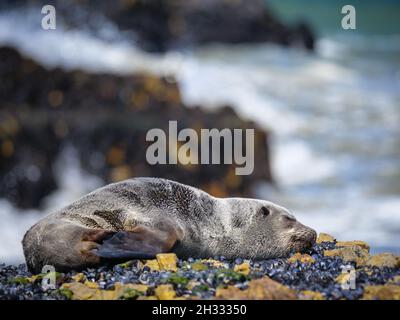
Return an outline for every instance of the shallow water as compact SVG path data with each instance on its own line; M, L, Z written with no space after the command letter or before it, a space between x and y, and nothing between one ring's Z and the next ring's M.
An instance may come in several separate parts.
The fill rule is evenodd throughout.
M87 70L120 73L145 70L159 74L173 74L178 78L186 104L200 104L212 108L229 103L243 116L272 131L273 170L278 184L278 189L262 183L257 190L259 196L286 206L303 222L322 232L328 232L342 240L361 239L370 243L375 251L388 250L399 252L400 244L400 86L400 35L366 36L355 34L344 36L327 35L318 40L316 54L269 45L231 46L217 45L195 50L155 55L144 53L122 39L111 42L97 37L85 31L65 30L59 25L55 31L45 32L40 29L35 11L0 13L0 44L11 45L49 67L82 68ZM21 214L5 201L0 200L0 257L3 262L22 262L22 252L19 244L24 231L43 214L37 211ZM64 156L75 179L68 185L68 176L59 171L62 188L47 199L45 213L63 205L103 183L97 179L86 179L73 156ZM119 32L108 23L106 27L108 33Z

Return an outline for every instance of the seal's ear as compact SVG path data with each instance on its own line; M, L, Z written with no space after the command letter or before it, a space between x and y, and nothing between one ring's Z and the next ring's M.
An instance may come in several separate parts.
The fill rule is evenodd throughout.
M156 254L161 253L170 252L178 240L177 232L175 232L174 228L169 227L161 229L142 226L139 226L130 231L120 231L115 233L110 237L104 240L101 245L95 253L98 256L105 259L145 259L154 258Z

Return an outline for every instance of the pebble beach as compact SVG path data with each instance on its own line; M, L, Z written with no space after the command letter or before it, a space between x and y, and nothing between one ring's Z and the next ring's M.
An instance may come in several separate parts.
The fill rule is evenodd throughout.
M97 268L90 268L76 272L60 273L56 272L45 274L34 275L28 272L24 263L19 266L0 264L0 300L103 300L149 299L154 300L218 299L253 300L344 300L367 299L377 300L381 299L400 300L400 257L390 253L369 254L369 245L362 241L337 241L330 235L321 233L313 247L304 253L294 253L288 258L261 260L249 260L238 258L234 260L229 260L222 256L208 259L179 259L174 253L160 254L153 260L133 260L113 266L104 266ZM43 286L50 277L56 279L55 288Z

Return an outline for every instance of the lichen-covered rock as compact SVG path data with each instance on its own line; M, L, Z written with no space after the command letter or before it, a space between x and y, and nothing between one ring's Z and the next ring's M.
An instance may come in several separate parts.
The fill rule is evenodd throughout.
M84 283L84 285L92 289L98 289L99 287L99 285L95 282L87 281L87 279Z
M385 284L387 285L370 286L366 286L364 289L364 293L362 299L369 300L400 300L400 286L395 285L391 284Z
M247 293L249 299L266 300L295 300L296 296L295 291L282 284L267 277L264 277L259 279L250 281L248 286Z
M314 291L304 290L306 291L300 291L298 296L300 300L325 300L325 298L322 293Z
M242 274L247 276L250 272L250 266L248 262L243 262L242 264L236 265L234 267L234 271Z
M159 265L161 270L172 271L174 272L177 271L177 265L178 259L175 253L169 253L167 254L158 254L156 255L157 261Z
M149 267L151 271L158 271L160 270L160 266L157 260L158 259L150 259L152 260L147 260L144 265L145 266Z
M234 286L230 286L226 288L217 288L216 291L215 298L217 299L236 300L244 300L248 299L248 291L246 290L242 290Z
M114 297L113 292L104 292L107 290L99 290L88 286L79 282L73 282L71 283L65 283L61 286L61 290L65 290L71 292L71 299L74 300L102 300L105 298L109 299L113 299Z
M168 284L162 284L164 285L159 285L155 290L155 296L160 300L171 300L175 298L176 297L176 293L172 285Z
M129 299L135 299L140 296L145 294L149 286L138 284L127 284L115 283L113 290L100 290L98 284L93 282L85 281L85 283L77 282L65 283L61 286L60 290L72 300L106 300Z
M316 243L329 242L335 242L335 238L332 236L328 234L324 233L319 233L318 237L317 238Z
M215 297L218 299L232 299L236 300L240 299L261 300L292 300L296 299L295 291L273 280L268 277L264 277L256 280L251 280L248 285L248 289L242 290L234 286L229 286L225 288L217 288Z
M369 253L370 247L366 242L357 240L353 240L355 241L337 241L336 244L337 247L350 247L355 245L359 246L363 249L367 250Z
M336 257L336 256L341 258L346 262L355 262L357 267L364 265L369 258L369 254L367 250L363 249L359 246L349 246L351 247L336 248L338 249L329 250L325 250L324 252L324 256L327 257Z
M315 263L315 259L310 256L311 255L306 254L296 253L288 259L289 264L290 263L294 263L298 261L302 263L308 264Z
M397 256L391 253L382 253L380 254L374 255L369 258L366 262L365 264L371 266L379 267L400 268L400 256Z

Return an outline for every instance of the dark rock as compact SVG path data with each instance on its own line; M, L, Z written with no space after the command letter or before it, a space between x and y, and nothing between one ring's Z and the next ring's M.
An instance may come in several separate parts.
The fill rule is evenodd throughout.
M314 48L315 34L304 21L292 26L284 25L269 9L265 0L142 0L128 1L124 0L112 1L103 0L95 1L77 1L69 2L58 0L53 2L57 10L57 21L71 28L88 29L93 33L103 36L99 31L106 22L102 18L103 14L114 22L122 32L143 49L155 52L164 52L170 49L177 49L213 43L254 43L271 42L286 46L299 46L310 50ZM26 1L8 1L2 5L7 10L10 6L21 5L26 5ZM32 0L28 3L41 5L48 4L47 0Z
M37 207L43 198L57 187L54 171L54 162L64 145L73 145L77 151L83 167L88 172L100 177L107 183L113 182L136 176L154 176L168 178L196 186L218 196L251 196L254 184L258 181L272 181L269 163L268 135L251 122L240 119L231 107L223 107L213 112L204 110L200 107L189 108L182 103L177 83L172 78L161 78L144 74L137 74L124 77L105 74L92 74L79 71L66 72L60 69L47 70L29 59L22 58L14 49L0 48L0 55L0 98L2 102L0 113L0 197L5 197L20 207ZM146 142L146 132L153 128L160 128L167 132L169 119L178 120L178 130L185 128L255 128L255 169L251 176L237 176L234 172L234 165L160 165L152 166L146 162L146 151L151 142Z

